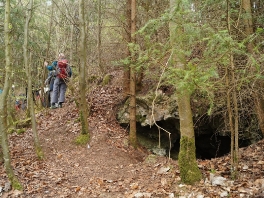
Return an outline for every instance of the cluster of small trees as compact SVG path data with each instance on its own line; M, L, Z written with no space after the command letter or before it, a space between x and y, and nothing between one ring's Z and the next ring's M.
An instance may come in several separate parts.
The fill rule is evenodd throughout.
M163 84L170 85L175 88L175 100L177 101L179 113L181 138L179 158L179 162L182 181L186 183L192 183L202 178L196 163L193 118L193 114L191 106L191 100L196 92L205 95L208 101L208 114L221 113L226 119L225 129L231 138L231 173L233 178L237 178L238 172L239 154L238 150L239 132L244 130L240 122L246 117L254 122L248 121L252 135L259 129L264 133L263 122L264 108L263 85L263 52L264 48L262 40L264 35L262 11L263 7L259 1L250 0L234 1L230 0L214 2L210 1L192 1L172 0L164 4L168 7L154 19L150 19L137 30L136 39L131 40L130 50L128 54L129 59L124 61L130 69L130 89L127 89L131 99L130 108L130 142L136 146L136 132L135 125L136 117L135 92L134 92L137 79L141 80L142 73L157 71L162 74L161 78ZM156 1L144 1L141 6L155 10L152 6L155 5ZM131 16L130 26L133 27L134 20ZM135 34L132 27L131 35ZM127 84L124 89L129 87Z

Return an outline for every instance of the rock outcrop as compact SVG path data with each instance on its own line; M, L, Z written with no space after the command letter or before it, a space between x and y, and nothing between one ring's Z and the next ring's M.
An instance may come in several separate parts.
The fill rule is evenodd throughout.
M136 109L137 133L139 142L154 153L158 150L158 156L162 152L162 156L172 150L177 153L179 149L180 131L180 124L177 104L175 95L171 95L165 94L162 90L158 90L158 92L148 92L148 94L138 95L136 101L137 104ZM230 151L230 134L226 129L225 123L227 118L225 118L223 113L216 113L209 116L207 112L209 108L209 103L205 96L198 99L192 99L192 102L194 126L196 141L197 156L201 156L203 158L217 157L225 154ZM118 110L117 115L117 119L120 124L124 126L129 126L129 97ZM240 121L240 129L245 130L240 138L240 147L247 146L256 139L246 133L247 129L243 124L242 118ZM221 109L222 105L218 105L215 109ZM217 111L221 112L222 110Z

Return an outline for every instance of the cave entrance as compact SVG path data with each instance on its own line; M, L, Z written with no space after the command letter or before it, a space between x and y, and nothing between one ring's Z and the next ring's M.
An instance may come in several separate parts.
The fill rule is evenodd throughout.
M199 159L209 159L223 156L228 154L230 151L231 140L229 136L220 136L215 134L213 135L200 135L195 138L196 150L196 158ZM177 139L174 143L173 147L171 149L171 158L177 160L180 148L180 139Z
M165 132L161 130L159 131L158 127L154 125L152 127L148 126L141 126L138 122L137 127L137 133L138 139L140 144L155 154L168 156L170 151L170 158L177 160L180 147L180 142L179 121L175 119L170 119L157 122L158 125L163 128L170 132L171 134L170 136ZM218 133L214 133L212 129L205 132L201 135L199 128L199 133L196 132L195 142L196 144L196 155L197 159L209 159L223 156L228 154L230 151L231 138L228 136L223 136ZM251 144L250 140L245 140L239 139L239 147L245 147ZM159 144L159 132L160 134L160 141L162 152L157 153L155 149L157 149ZM171 145L171 150L169 149Z

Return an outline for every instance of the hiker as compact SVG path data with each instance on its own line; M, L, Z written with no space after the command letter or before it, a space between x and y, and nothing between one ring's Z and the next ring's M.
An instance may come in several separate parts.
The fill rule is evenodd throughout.
M47 80L46 78L45 83L48 87L47 91L49 92L48 97L49 105L51 102L51 100L53 92L53 87L56 76L56 71L57 61L53 61L51 65L48 65L48 62L45 61L44 65L45 65L49 72L48 75Z
M54 81L53 88L53 93L51 97L51 109L60 108L62 108L62 106L65 101L65 95L67 87L67 82L69 77L71 77L71 70L67 60L64 54L62 53L60 53L58 59L56 67L56 77ZM58 103L58 106L56 106L56 103Z

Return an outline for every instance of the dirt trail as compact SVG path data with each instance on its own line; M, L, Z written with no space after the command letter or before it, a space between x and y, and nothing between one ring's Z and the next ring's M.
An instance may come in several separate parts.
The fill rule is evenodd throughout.
M135 150L128 146L128 133L125 129L121 128L113 116L113 108L119 101L118 97L121 91L120 87L116 86L98 87L90 96L92 103L89 124L92 139L89 145L78 146L73 143L74 139L80 134L80 124L78 120L78 112L74 103L69 98L63 108L53 110L49 109L37 114L39 136L45 155L45 160L38 160L34 152L32 133L30 129L20 135L14 134L10 135L10 148L14 170L24 187L23 192L11 190L4 192L4 186L9 183L2 163L0 167L0 197L46 198L79 197L88 198L96 197L107 198L160 197L164 198L181 197L218 197L225 194L229 197L259 197L263 196L264 176L264 140L257 144L241 149L240 178L230 186L214 186L208 181L210 172L214 172L230 181L230 156L208 160L197 160L204 177L202 181L194 186L182 185L180 181L180 174L177 162L165 157L154 156L142 148Z

